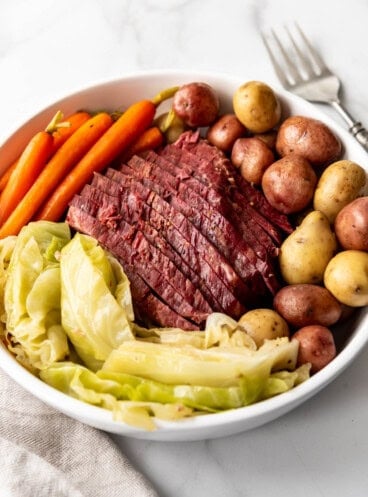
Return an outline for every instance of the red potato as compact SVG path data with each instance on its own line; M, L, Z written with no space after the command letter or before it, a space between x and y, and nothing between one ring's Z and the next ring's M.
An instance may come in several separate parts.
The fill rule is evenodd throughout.
M359 250L368 251L368 196L360 197L354 200L347 205L337 214L334 225L337 238L341 246L345 249Z
M251 137L249 138L239 138L234 144L231 155L231 159L234 165L240 168L240 172L244 179L252 183L259 185L261 184L263 175L267 168L274 162L275 158L273 153L269 147L259 138Z
M247 130L237 118L235 114L225 114L218 119L208 130L207 135L207 140L212 144L216 146L220 149L225 152L230 152L236 140L242 136L246 135Z
M253 136L263 141L271 150L275 150L277 135L277 131L275 130L270 130L270 131L262 133L257 133Z
M285 286L278 291L274 298L273 305L276 311L291 325L296 328L301 328L305 326L314 325L330 326L336 323L340 318L342 314L342 305L327 289L321 286L310 284L296 284Z
M277 152L283 157L288 154L292 153L296 153L304 157L312 164L316 166L326 165L336 160L340 157L342 148L340 140L335 135L325 124L318 120L302 116L291 116L283 121L279 129L277 137L276 146Z
M331 331L326 327L319 325L312 325L301 328L291 337L299 342L299 347L297 363L299 365L307 363L311 363L311 373L315 373L322 369L336 357L336 348L334 338Z
M285 214L289 214L299 212L309 205L312 199L317 181L317 177L309 162L304 158L297 154L289 154L268 167L262 177L262 187L264 194L271 205L279 211Z
M173 102L172 107L174 111L184 122L188 127L196 127L209 126L214 122L218 115L220 105L218 95L212 87L206 83L200 82L192 82L181 86L176 92L173 98Z

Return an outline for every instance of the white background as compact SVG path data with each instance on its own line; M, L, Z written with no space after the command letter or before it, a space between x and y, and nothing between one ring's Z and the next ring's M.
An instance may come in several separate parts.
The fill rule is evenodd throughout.
M338 73L343 81L345 101L352 114L368 125L368 56L367 52L368 2L364 0L338 1L250 0L0 0L0 143L21 122L56 99L87 86L137 71L156 69L184 69L223 72L249 79L261 79L272 85L278 85L259 35L260 30L297 20L322 52L330 67ZM346 372L313 399L287 415L265 426L239 435L211 441L179 443L162 443L116 438L119 445L139 470L149 478L162 497L237 496L312 497L365 497L368 493L368 349Z

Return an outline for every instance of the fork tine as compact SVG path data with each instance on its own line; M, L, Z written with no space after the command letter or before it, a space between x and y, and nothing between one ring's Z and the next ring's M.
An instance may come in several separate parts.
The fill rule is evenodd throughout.
M271 31L274 40L278 48L284 59L284 61L285 65L291 76L294 82L294 83L298 83L302 81L302 77L300 73L296 68L295 65L289 56L283 45L273 29Z
M271 29L271 33L273 40L277 47L283 59L284 64L291 77L293 81L291 82L285 73L284 69L275 56L274 51L264 34L261 34L268 53L277 75L284 86L289 86L292 84L298 83L302 81L302 78L300 74L296 69L292 61L288 55L285 49L280 40L273 29Z
M278 62L274 55L273 51L264 33L261 33L262 38L274 69L281 83L284 87L286 87L290 86L290 83L283 70L281 66Z
M323 60L319 54L313 47L304 33L300 27L297 22L295 22L295 26L300 36L308 49L309 53L311 57L312 61L318 69L320 74L328 69L326 65Z
M285 26L285 30L288 36L290 42L294 50L294 51L298 58L303 70L309 78L310 77L318 75L313 66L310 59L302 52L295 40L290 30L287 26Z

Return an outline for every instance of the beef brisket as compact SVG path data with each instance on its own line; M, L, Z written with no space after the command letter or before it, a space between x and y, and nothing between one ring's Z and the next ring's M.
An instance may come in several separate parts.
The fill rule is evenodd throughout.
M133 220L143 218L158 231L161 237L165 238L187 263L200 277L206 285L216 297L223 309L232 316L240 316L246 309L241 302L245 302L250 306L255 303L254 296L247 287L243 285L227 260L222 257L211 244L181 213L176 211L161 197L133 177L129 177L115 170L111 169L106 172L106 177L96 174L92 184L106 193L119 197L119 202L124 205L123 210L128 210L129 214ZM242 300L238 299L234 293L234 287L241 296ZM219 311L220 307L214 309Z
M73 198L66 219L72 227L94 237L121 262L130 281L136 317L147 324L178 327L186 330L203 328L206 319L211 312L224 312L237 320L247 309L267 305L280 286L276 262L282 239L293 230L287 217L273 209L261 192L244 180L223 153L199 137L199 133L187 132L174 144L165 146L159 153L149 152L142 157L134 156L128 161L110 168L103 174L95 174L92 182Z

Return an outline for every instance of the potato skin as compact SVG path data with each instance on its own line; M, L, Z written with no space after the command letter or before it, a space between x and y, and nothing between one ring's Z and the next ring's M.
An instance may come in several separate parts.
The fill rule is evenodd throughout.
M232 161L235 166L240 168L240 172L244 179L252 183L259 185L261 184L263 175L267 168L274 162L275 158L273 153L269 147L261 140L255 137L250 137L248 138L240 138L236 140L232 149L231 158Z
M311 325L320 325L328 327L334 324L340 319L342 312L342 305L327 289L321 286L310 284L298 284L294 285L288 285L280 289L274 298L273 305L276 311L293 327L299 328Z
M175 113L190 127L196 127L207 126L213 123L218 115L220 105L218 95L212 87L206 83L202 82L192 82L181 86L174 95L173 100L172 107Z
M311 373L316 373L322 369L336 357L336 348L334 338L332 332L326 327L318 325L312 325L301 328L293 335L292 339L298 340L299 346L297 364L300 365L307 363L311 363Z
M282 157L290 153L296 153L304 157L313 165L319 166L327 164L339 158L341 154L342 147L339 139L335 135L325 124L318 120L303 116L291 116L283 121L279 129L276 142L276 150Z
M348 204L337 214L334 225L335 229L335 233L340 244L346 250L350 249L368 251L368 196L363 197L359 197Z
M277 97L272 88L260 81L248 81L239 87L235 92L233 96L233 106L235 114L241 123L249 130L254 133L263 133L269 131L277 125L281 116L281 106Z
M336 299L342 303L352 307L360 307L368 305L368 253L363 251L353 250L346 250L338 253L329 261L324 274L324 286L334 295Z
M314 195L313 201L314 209L319 210L327 216L330 222L333 223L339 211L358 196L365 185L367 178L365 170L359 165L349 160L340 160L329 165L323 172L318 181Z
M285 214L289 214L299 212L307 206L312 200L317 182L317 176L309 162L301 156L296 154L290 154L275 162L267 168L262 177L262 189L269 203L279 211Z
M209 142L225 152L230 152L236 140L246 134L247 130L237 118L235 114L224 114L208 129L206 138Z
M240 318L238 322L245 330L248 335L252 337L258 348L262 345L266 339L274 339L280 337L288 337L290 332L288 325L284 319L276 311L266 308L259 308L247 312Z
M279 256L279 262L281 274L285 282L289 284L299 284L303 283L316 284L323 282L324 273L327 265L334 255L337 248L336 238L325 215L318 211L312 211L304 218L302 222L284 241L281 246Z

